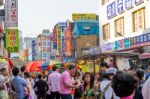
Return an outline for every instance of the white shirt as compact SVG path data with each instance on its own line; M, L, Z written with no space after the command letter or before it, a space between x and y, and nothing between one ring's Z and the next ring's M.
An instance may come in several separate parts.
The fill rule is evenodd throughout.
M60 91L60 87L61 75L62 74L58 73L55 71L56 72L52 72L49 76L48 79L48 83L50 86L50 91L55 92L59 92Z
M142 91L143 99L150 99L150 76L144 84L142 88Z
M120 99L120 98L116 96L111 86L105 91L104 95L105 97L105 99L112 99L112 95L113 97L113 99ZM100 89L102 92L105 88L111 81L110 81L106 79L104 79L100 84Z

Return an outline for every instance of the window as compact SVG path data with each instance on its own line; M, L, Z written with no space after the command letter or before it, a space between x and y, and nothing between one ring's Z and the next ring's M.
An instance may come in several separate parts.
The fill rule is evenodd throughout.
M103 5L109 1L110 0L102 0L102 5Z
M141 31L145 29L145 19L144 21L145 17L145 9L143 8L137 11L133 12L133 32Z
M110 39L110 24L107 24L103 26L103 39L106 41Z
M115 37L119 37L124 35L124 18L123 17L116 20L115 21Z

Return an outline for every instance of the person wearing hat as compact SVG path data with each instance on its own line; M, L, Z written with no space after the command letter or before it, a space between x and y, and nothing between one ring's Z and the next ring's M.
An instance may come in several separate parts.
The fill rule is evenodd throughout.
M108 69L107 69L103 75L103 79L100 83L100 90L104 92L104 95L105 99L118 99L120 98L116 96L111 86L111 81L114 75L115 75L117 71L118 70L114 68L110 68ZM105 93L104 91L105 88Z

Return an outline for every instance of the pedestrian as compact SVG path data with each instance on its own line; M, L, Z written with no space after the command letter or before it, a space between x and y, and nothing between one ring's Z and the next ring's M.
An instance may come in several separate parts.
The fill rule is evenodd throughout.
M32 80L30 78L30 74L27 72L24 73L24 78L26 82L29 89L29 92L25 90L27 92L25 94L29 96L29 99L34 99L34 93L35 95L32 85Z
M25 92L24 89L26 88L29 93L29 87L28 89L27 84L25 80L19 76L20 70L18 68L14 68L12 71L13 75L14 75L14 79L12 81L12 86L16 93L16 99L29 99L27 98L29 97L25 96Z
M83 86L84 91L83 89L82 99L93 99L93 93L96 91L92 88L94 88L94 75L88 72L84 74L86 75L83 76L84 85Z
M142 90L143 99L150 99L150 93L149 95L150 91L150 76L143 85Z
M24 67L23 65L20 69L21 73L20 72L20 77L24 78L24 73L26 69L25 65Z
M62 74L58 73L58 69L57 66L53 66L52 68L53 72L50 74L49 74L48 78L48 82L51 94L51 99L56 99L54 98L59 99L60 99L60 87L61 75Z
M104 94L104 99L117 99L120 98L116 96L111 86L111 83L114 75L115 75L117 71L118 70L114 68L111 68L107 69L103 75L103 79L100 83L100 89Z
M0 69L0 99L8 99L8 94L6 90L6 86L5 88L6 85L4 77L2 74L2 69Z
M122 72L119 71L113 78L112 83L112 87L116 95L120 97L120 99L133 99L134 94L136 90L138 83L138 79L133 75L128 73ZM149 99L150 99L150 98L146 98Z
M39 80L35 83L34 88L37 88L36 95L37 95L37 99L46 99L46 94L49 88L48 89L48 85L47 82L43 80L43 76L40 74L39 73L38 78Z
M134 96L134 99L143 99L142 90L143 85L145 82L145 77L146 79L145 75L145 71L141 69L140 69L136 71L136 74L139 80L138 88L137 89Z
M109 67L107 63L106 62L102 62L100 65L100 69L99 76L100 74L99 81L102 81L103 80L103 76L105 72Z
M61 82L61 87L60 91L61 95L61 99L72 99L71 96L71 92L72 88L76 88L76 86L72 83L71 78L72 77L75 75L76 69L75 65L73 64L69 64L68 69L62 73Z

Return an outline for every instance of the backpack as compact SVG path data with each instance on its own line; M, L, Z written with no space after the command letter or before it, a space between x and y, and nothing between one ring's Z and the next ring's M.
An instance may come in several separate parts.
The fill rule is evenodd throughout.
M111 85L111 83L110 83L103 89L105 90L97 90L94 94L94 96L95 94L94 99L105 99L105 96L104 95L107 90Z

